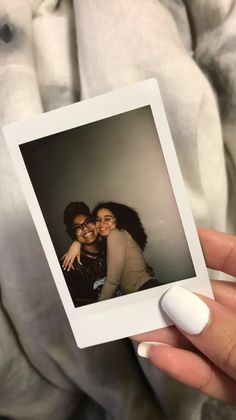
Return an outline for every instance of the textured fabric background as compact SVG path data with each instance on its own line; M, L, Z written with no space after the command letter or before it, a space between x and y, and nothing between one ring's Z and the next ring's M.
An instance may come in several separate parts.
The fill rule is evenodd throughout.
M236 86L235 64L236 56L236 2L232 0L161 0L121 0L117 2L110 0L38 0L0 0L0 125L18 120L151 77L158 80L195 220L199 225L235 232L236 168L235 126ZM162 407L168 419L193 420L200 419L204 396L166 377L156 370L146 361L139 361L128 339L81 351L76 347L30 215L1 133L0 134L0 223L1 241L0 245L1 329L0 352L0 414L21 420L68 419L77 405L83 414L84 399L89 397L96 403L91 405L91 419L144 420L163 418Z

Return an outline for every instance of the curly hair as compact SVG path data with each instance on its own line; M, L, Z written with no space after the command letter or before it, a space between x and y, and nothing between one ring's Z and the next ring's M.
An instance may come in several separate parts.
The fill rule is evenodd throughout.
M83 202L70 202L66 207L64 211L64 216L63 218L67 233L71 238L73 240L77 239L73 230L73 222L75 217L79 215L91 216L91 214L88 206Z
M101 202L96 205L92 212L92 215L95 219L98 211L103 208L107 209L112 212L116 219L117 223L117 228L120 229L126 230L138 244L143 251L147 242L147 236L144 228L142 224L139 216L137 212L132 208L120 203L110 202Z

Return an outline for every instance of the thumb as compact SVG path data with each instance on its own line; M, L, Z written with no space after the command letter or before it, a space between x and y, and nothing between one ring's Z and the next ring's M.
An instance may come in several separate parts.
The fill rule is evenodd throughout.
M164 296L162 300L161 305L165 312L175 325L195 347L199 349L203 354L224 372L232 378L236 380L236 314L226 307L215 301L203 296L200 297L180 287L174 286Z

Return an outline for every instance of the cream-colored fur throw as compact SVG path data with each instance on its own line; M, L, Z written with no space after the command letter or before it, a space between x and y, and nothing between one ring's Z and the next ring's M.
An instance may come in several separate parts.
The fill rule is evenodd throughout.
M0 125L22 119L133 83L151 77L157 77L191 205L197 225L235 232L236 180L235 112L236 102L236 1L228 0L95 0L0 0ZM87 395L99 405L97 417L103 413L103 418L115 420L150 420L162 418L159 409L160 403L168 419L199 420L204 399L202 395L167 378L142 361L142 372L129 340L124 340L81 351L76 347L30 215L3 139L0 133L0 202L1 244L0 253L1 321L0 344L0 414L21 420L68 419L76 405ZM87 420L82 411L81 418Z

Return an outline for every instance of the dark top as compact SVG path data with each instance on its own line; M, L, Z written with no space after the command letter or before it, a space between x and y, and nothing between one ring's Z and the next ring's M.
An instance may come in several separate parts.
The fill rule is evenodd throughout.
M104 252L94 253L82 250L80 259L81 263L75 262L74 265L75 270L71 270L68 272L63 272L75 307L83 306L84 305L97 302L100 292L105 280L107 267L106 266L106 256Z

